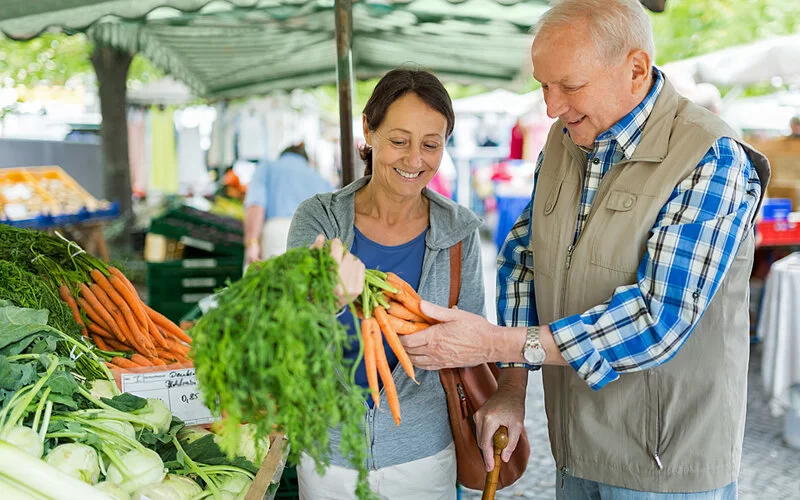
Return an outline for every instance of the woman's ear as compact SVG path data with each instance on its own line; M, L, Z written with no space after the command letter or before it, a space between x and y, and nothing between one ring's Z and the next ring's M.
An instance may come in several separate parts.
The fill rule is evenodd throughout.
M368 125L367 118L365 114L362 114L362 125L364 137L367 145L372 146L371 142L372 142L371 132L370 131Z

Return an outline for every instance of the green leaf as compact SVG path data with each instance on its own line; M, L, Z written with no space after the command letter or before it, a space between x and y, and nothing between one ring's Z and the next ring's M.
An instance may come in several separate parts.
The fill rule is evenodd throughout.
M30 325L34 324L43 325L47 325L48 318L49 314L47 310L43 309L31 309L12 306L0 307L0 325L7 323L13 325Z
M116 409L121 411L130 413L143 408L147 405L147 400L129 393L123 393L110 399L108 398L100 398L103 402Z
M58 371L51 376L46 385L51 389L52 393L67 396L71 398L79 388L78 382L74 378L71 373L64 371Z

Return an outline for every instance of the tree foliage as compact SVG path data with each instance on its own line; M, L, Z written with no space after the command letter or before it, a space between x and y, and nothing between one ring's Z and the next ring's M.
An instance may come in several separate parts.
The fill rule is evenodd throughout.
M9 87L21 86L32 87L40 84L63 85L73 77L93 74L93 70L90 56L93 50L93 43L82 34L45 33L31 40L19 42L0 36L0 86ZM129 79L145 82L159 77L164 74L142 57L136 56L133 61L129 74Z
M651 14L656 44L656 62L662 64L691 57L737 45L744 44L774 35L794 34L800 27L800 2L788 0L667 0L665 13Z

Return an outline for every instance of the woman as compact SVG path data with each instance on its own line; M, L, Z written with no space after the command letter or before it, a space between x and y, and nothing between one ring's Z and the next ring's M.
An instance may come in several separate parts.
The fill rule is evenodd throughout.
M484 315L484 294L478 229L481 221L468 210L425 188L439 168L446 142L454 127L454 115L450 98L440 81L428 72L397 68L386 74L377 85L365 108L362 119L366 144L360 153L366 164L365 176L336 192L316 196L306 201L298 208L290 228L289 247L308 245L320 232L328 239L337 238L368 267L394 272L411 284L425 300L446 306L449 298L449 247L463 241L460 308ZM364 422L370 441L367 463L371 488L384 499L451 500L456 497L456 462L445 397L437 372L416 371L419 386L408 378L391 349L383 343L398 391L403 424L395 426L382 389L380 410L373 409L370 396L364 400ZM313 461L305 456L297 468L301 499L352 499L357 475L338 451L339 432L331 429L333 456L330 466L321 477L315 472ZM340 318L349 328L354 340L349 356L354 359L358 352L352 316L346 311ZM357 370L356 382L367 388L363 360Z

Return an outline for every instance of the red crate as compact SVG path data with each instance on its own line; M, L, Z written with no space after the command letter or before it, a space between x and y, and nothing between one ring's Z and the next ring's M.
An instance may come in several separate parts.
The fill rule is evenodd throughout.
M800 223L787 221L762 221L757 223L756 228L756 244L761 247L768 246L785 246L800 245Z

